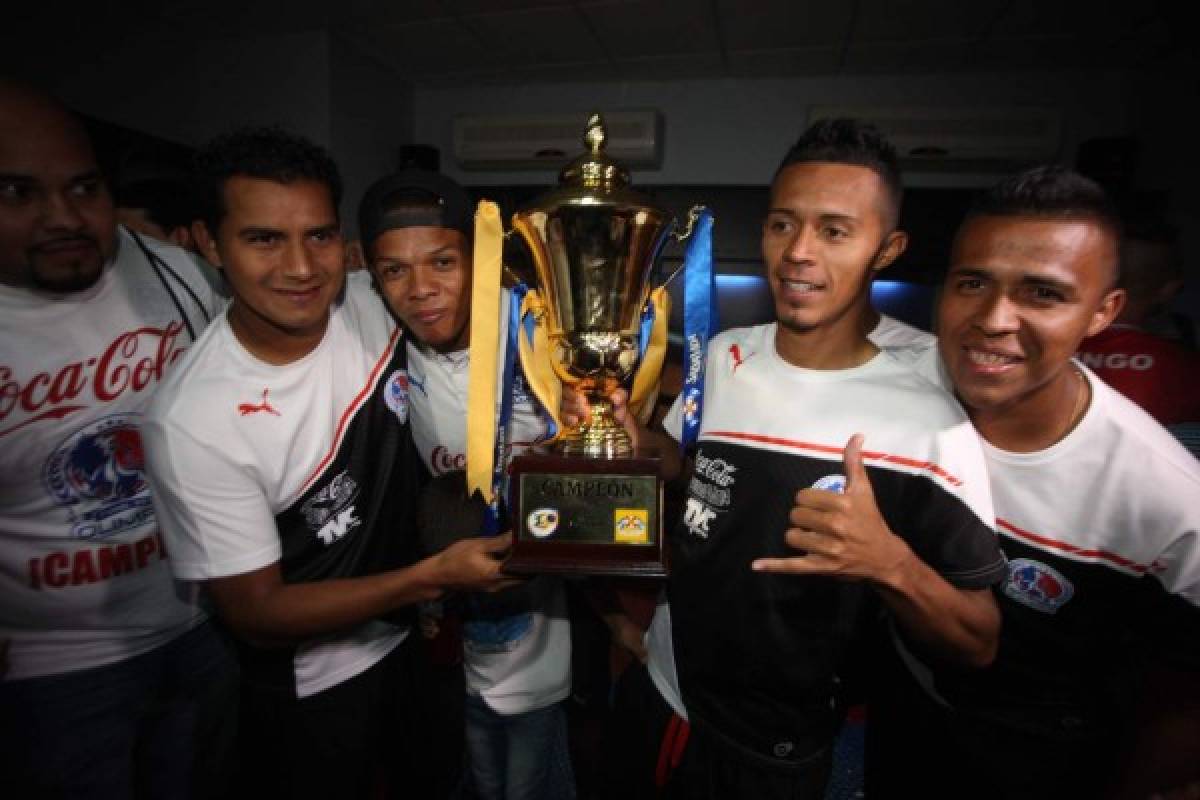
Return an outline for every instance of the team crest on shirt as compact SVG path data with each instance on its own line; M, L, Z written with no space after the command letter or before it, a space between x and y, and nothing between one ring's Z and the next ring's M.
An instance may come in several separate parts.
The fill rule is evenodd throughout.
M812 484L811 488L824 490L839 494L844 494L846 486L846 476L838 474L831 474L820 478Z
M1034 560L1021 558L1009 561L1007 578L1004 585L1004 592L1010 598L1036 610L1051 614L1055 613L1073 597L1074 587L1070 581L1054 568Z
M79 539L98 539L108 537L152 521L154 514L145 473L145 462L136 414L115 414L96 421L72 434L60 443L45 463L42 474L44 486L70 516L72 534Z
M391 374L383 388L383 397L386 405L397 417L402 424L407 421L409 403L410 381L408 373L404 370L396 370Z
M302 504L300 511L309 527L323 544L330 545L342 538L352 530L361 525L361 520L357 517L354 502L359 493L359 487L348 471L344 470Z

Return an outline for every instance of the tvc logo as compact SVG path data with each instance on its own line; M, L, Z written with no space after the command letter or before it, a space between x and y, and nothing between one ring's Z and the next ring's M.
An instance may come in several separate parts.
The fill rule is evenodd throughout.
M684 522L692 534L707 539L709 532L708 527L710 521L716 516L716 512L699 500L689 497L684 512Z
M329 520L317 533L318 538L326 545L330 545L343 537L353 529L361 525L361 520L354 516L355 507L351 505Z

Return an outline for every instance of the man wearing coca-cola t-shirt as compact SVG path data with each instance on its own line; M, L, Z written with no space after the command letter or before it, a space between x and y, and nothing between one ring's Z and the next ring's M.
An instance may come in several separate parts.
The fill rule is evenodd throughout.
M199 606L172 581L145 478L140 417L153 391L217 310L214 293L181 249L140 239L116 225L112 203L85 132L76 120L54 101L26 87L0 82L0 754L0 768L8 796L101 797L215 795L223 772L213 750L234 684L234 663Z

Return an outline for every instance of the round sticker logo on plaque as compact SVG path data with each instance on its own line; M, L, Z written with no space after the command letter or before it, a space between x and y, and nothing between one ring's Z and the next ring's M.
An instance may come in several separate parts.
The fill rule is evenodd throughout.
M528 530L535 538L545 538L551 535L557 530L559 522L559 514L557 510L552 508L539 508L529 513L526 520Z

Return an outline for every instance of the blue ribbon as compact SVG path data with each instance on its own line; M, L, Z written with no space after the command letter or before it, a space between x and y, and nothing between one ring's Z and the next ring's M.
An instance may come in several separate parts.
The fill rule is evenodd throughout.
M501 406L497 423L493 467L493 499L489 507L484 530L485 535L496 535L503 529L507 467L507 458L510 440L510 427L513 407L514 375L519 332L521 327L520 310L527 288L524 284L518 284L509 291L509 317L504 345L502 380L500 385Z
M680 442L681 450L685 450L695 442L699 432L703 409L705 359L708 341L718 325L715 285L712 260L712 213L707 209L701 209L685 253L684 268L684 381L682 391L682 424Z

